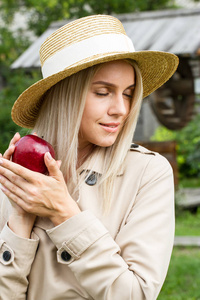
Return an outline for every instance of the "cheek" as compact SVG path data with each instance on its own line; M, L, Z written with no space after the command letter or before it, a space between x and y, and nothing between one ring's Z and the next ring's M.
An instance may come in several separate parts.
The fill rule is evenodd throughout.
M85 107L82 118L82 122L87 122L85 123L92 121L94 118L95 120L95 111L96 110L92 109L92 107L87 107L86 109Z
M85 108L83 114L83 118L89 121L89 120L92 121L92 120L94 121L98 119L104 114L105 110L105 108L102 102L101 101L97 101L89 98L86 102Z
M90 128L90 131L94 125L95 122L97 117L96 117L94 109L93 110L92 106L86 106L84 110L81 123L80 127L80 131L83 133L84 132Z

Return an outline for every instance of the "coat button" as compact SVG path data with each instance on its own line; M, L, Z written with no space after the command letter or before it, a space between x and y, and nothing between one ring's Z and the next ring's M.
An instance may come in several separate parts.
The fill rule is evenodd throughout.
M91 186L95 185L97 182L97 174L96 176L95 172L92 172L88 177L87 176L85 181L86 183L87 184Z
M137 144L131 144L131 148L138 148L140 146Z
M68 261L71 259L71 255L66 251L64 250L61 254L61 256L62 260L67 262Z
M4 251L3 253L3 257L2 255L4 261L8 262L11 258L11 253L8 251Z

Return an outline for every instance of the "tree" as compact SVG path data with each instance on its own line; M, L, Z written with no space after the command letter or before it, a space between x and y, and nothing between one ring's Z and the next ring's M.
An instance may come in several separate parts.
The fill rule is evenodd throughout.
M16 131L25 132L12 122L10 115L11 108L18 95L27 87L34 82L41 78L41 74L34 71L28 73L24 70L18 70L14 71L10 69L11 63L30 45L31 41L29 36L27 36L27 29L31 31L37 36L43 33L47 28L51 22L66 19L80 17L93 14L130 13L130 12L152 10L168 8L173 6L173 0L0 0L0 28L1 32L0 39L0 86L1 91L0 96L0 152L4 152L11 138ZM12 27L16 14L26 15L27 23L27 27L12 30ZM1 85L4 85L2 90Z
M98 1L100 0L39 0L41 1L33 0L1 0L1 13L5 22L11 22L14 16L17 11L26 12L28 17L29 28L33 30L39 36L49 25L53 21L55 21L70 18L75 18L82 17L87 15L96 14L128 13L136 11L144 11L168 8L173 7L173 0L104 0Z
M188 123L188 125L179 131L172 131L162 126L158 127L153 137L152 136L152 141L158 141L175 140L177 144L177 159L179 171L180 178L186 178L193 177L200 178L200 137L199 133L200 123L200 114L198 112L192 121ZM200 106L197 110L197 112L199 111Z

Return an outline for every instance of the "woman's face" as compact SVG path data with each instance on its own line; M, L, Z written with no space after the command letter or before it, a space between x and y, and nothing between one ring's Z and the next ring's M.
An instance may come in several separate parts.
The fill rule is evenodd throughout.
M129 113L135 85L135 79L134 70L132 66L126 62L121 60L122 61L114 61L106 63L99 69L93 78L90 85L87 96L79 133L79 149L83 149L92 144L104 147L109 147L114 143Z

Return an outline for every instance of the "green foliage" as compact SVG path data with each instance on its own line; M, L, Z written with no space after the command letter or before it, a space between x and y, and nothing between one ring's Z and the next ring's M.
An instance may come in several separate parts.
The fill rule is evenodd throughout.
M21 30L17 30L14 35L10 28L5 25L6 26L1 26L0 45L0 68L1 72L0 75L5 77L6 79L9 77L10 73L10 65L30 44L26 37L23 36L23 31Z
M4 20L6 20L6 14L10 22L13 18L15 11L24 10L28 12L29 18L29 28L33 30L39 36L49 25L53 21L55 21L69 18L86 16L91 14L95 14L128 13L136 11L144 11L160 9L166 8L173 7L173 1L169 0L134 0L136 1L128 0L83 0L42 0L38 1L32 0L21 0L16 1L12 0L1 0L1 10L4 14Z
M7 84L2 90L0 94L0 153L2 153L6 150L10 140L17 131L23 136L27 131L26 129L23 129L14 123L11 118L11 109L15 100L20 93L26 88L32 84L36 81L40 79L41 76L36 71L31 73L30 75L26 74L24 70L20 70L9 72L9 69L7 69L7 75L11 75L7 79Z
M3 153L6 149L8 145L10 140L16 131L19 131L22 135L23 133L22 129L15 124L13 122L11 118L11 109L14 102L19 94L28 86L30 82L32 83L35 78L34 73L31 77L26 75L24 71L20 70L16 71L11 70L10 67L11 63L27 48L30 43L24 36L21 30L15 31L15 36L6 24L1 27L0 46L0 75L1 83L3 86L0 93L0 153ZM8 18L9 22L12 18Z
M181 177L193 177L195 176L200 178L200 136L199 132L200 124L200 114L197 114L195 117L186 127L179 131L171 131L162 126L157 129L154 135L151 139L153 141L158 141L175 140L177 143L177 159L179 171Z
M25 80L25 72L21 70L17 71L12 71L10 68L11 63L28 47L30 43L27 39L23 34L24 32L20 29L15 31L14 35L12 31L9 26L15 11L14 8L15 1L10 1L6 4L10 4L12 9L7 13L8 17L3 25L1 25L0 46L0 73L1 83L3 87L0 94L0 153L4 150L11 136L18 128L12 121L10 115L11 108L16 98L24 89L27 85L26 86L27 77ZM2 18L6 16L7 9L3 1L1 9L1 16Z

